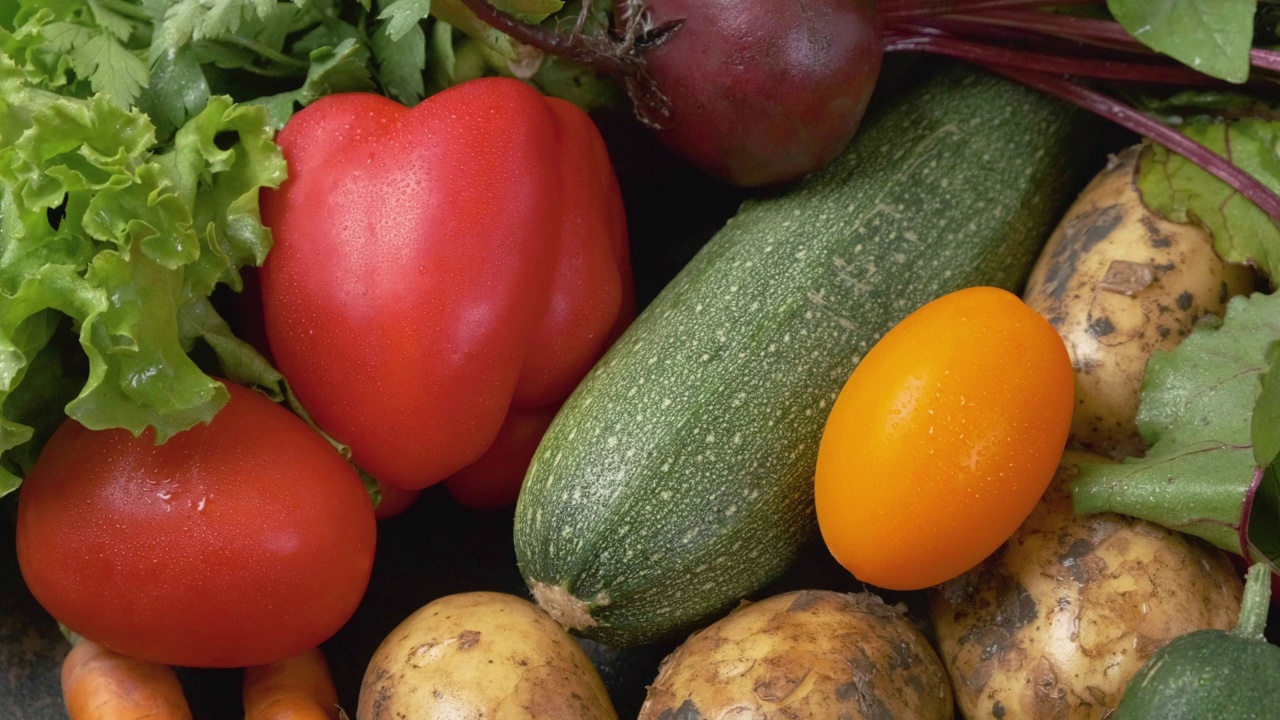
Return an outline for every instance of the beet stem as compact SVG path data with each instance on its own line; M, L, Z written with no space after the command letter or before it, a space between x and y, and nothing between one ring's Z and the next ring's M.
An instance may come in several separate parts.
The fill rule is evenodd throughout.
M1280 197L1251 175L1199 143L1154 119L1115 99L1065 78L1045 73L981 62L984 67L1030 87L1046 92L1079 106L1159 143L1217 177L1257 205L1275 222L1280 226Z
M885 20L913 20L932 16L952 14L962 12L978 12L1011 8L1034 8L1049 5L1099 5L1103 3L1099 0L933 0L880 0L877 5L881 15Z
M914 51L934 53L985 64L1010 67L1048 73L1112 80L1183 85L1207 85L1215 82L1212 78L1182 66L1083 59L1029 52L991 46L944 35L918 35L909 37L889 36L885 52Z
M1238 541L1240 545L1242 557L1248 562L1254 562L1251 549L1252 545L1249 539L1248 530L1252 511L1257 495L1265 476L1264 468L1256 467L1249 487L1246 492L1242 509L1240 523L1238 529Z
M1016 0L976 0L972 2L944 1L935 5L920 5L918 0L886 0L881 6L890 8L881 12L891 33L915 25L954 30L956 24L997 26L1125 51L1143 54L1158 54L1130 35L1118 22L1049 13L1034 8L1045 3ZM1251 66L1280 73L1280 52L1255 48L1250 51ZM1098 4L1085 0L1076 0L1078 4ZM1034 42L1034 34L1024 38Z
M1077 46L1085 44L1135 55L1150 56L1156 53L1143 45L1084 34L1079 34L1056 28L1041 28L1012 21L989 21L987 16L957 14L933 17L909 23L898 23L889 29L891 33L912 36L924 29L935 30L966 39L977 41L995 39L1019 43L1034 43L1038 49L1047 41L1056 41L1061 44L1071 44ZM1072 47L1064 52L1074 56L1088 52L1082 48Z
M1280 72L1280 52L1255 48L1251 50L1250 55L1251 64L1256 67L1272 71Z
M1138 50L1153 52L1145 45L1131 36L1122 26L1113 21L1074 17L1034 11L1015 10L991 12L980 14L961 13L945 16L952 19L976 23L991 24L1060 36L1064 35L1120 43Z

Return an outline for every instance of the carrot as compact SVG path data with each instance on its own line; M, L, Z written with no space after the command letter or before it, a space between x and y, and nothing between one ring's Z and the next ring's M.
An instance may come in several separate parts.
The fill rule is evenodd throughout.
M63 661L61 681L65 704L71 720L191 720L192 716L182 688L172 668L166 665L139 660L114 652L88 640L80 640Z
M246 668L244 673L243 694L246 720L339 720L338 698L324 656L317 648L300 655L268 665Z

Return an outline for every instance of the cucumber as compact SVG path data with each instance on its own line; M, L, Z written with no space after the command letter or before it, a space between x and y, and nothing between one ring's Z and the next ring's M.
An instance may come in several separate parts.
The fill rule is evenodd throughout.
M1082 168L1101 159L1086 152L1095 123L1058 101L965 66L943 65L898 81L886 98L878 98L854 143L834 164L783 194L749 201L649 305L567 400L534 455L517 506L513 538L521 571L537 602L563 625L593 639L620 647L674 638L724 611L780 574L815 530L812 481L819 439L831 404L860 357L897 321L929 300L961 287L985 284L1018 291L1051 228L1084 178Z

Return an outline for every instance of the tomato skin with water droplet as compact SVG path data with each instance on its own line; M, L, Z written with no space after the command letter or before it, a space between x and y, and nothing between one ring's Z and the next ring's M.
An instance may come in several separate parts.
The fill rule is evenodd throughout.
M69 419L54 433L20 490L16 531L17 557L27 586L47 611L74 631L116 652L142 660L183 666L236 667L268 664L303 652L328 639L351 617L365 592L372 569L376 539L375 515L370 498L353 467L322 437L291 412L253 391L227 382L229 400L208 425L197 425L156 446L151 429L138 438L121 429L92 431Z
M862 360L833 404L820 446L814 484L818 518L824 542L839 562L862 581L887 589L910 590L932 586L960 575L997 549L1029 514L1051 480L1065 447L1074 401L1073 371L1065 346L1051 325L1014 295L998 288L974 287L947 294L915 311L886 334Z

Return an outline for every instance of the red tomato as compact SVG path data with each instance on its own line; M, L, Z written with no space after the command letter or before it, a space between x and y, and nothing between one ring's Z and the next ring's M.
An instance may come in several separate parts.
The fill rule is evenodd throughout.
M150 429L139 438L123 430L91 431L69 419L56 431L21 488L17 524L17 553L24 579L41 605L70 629L114 651L144 660L182 666L233 667L267 664L317 646L349 619L362 597L371 574L376 530L372 504L354 469L321 436L293 414L251 390L227 383L230 399L209 425L199 425L156 446Z

